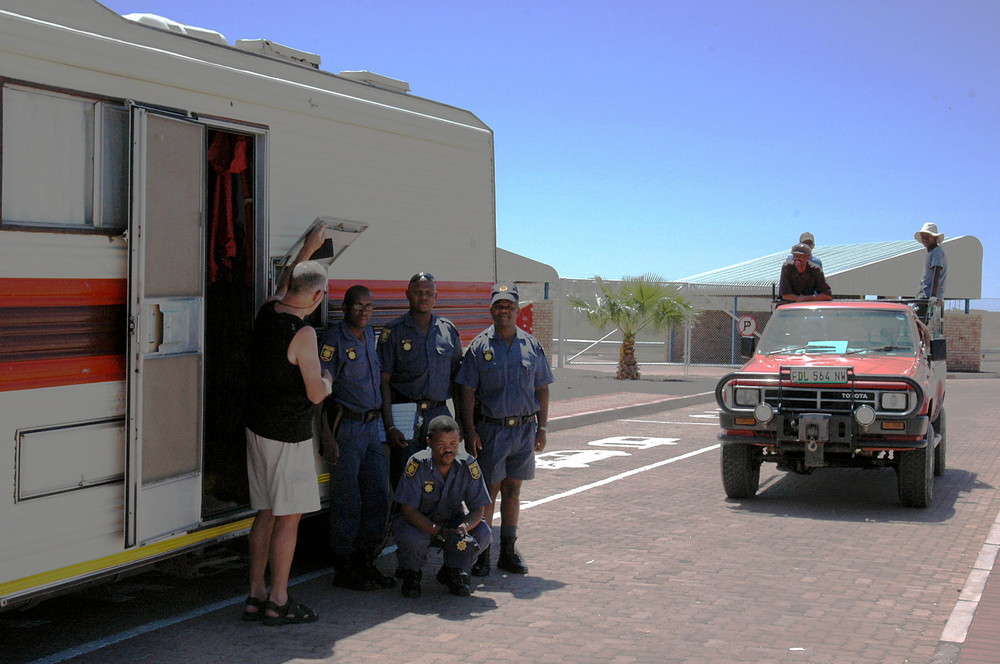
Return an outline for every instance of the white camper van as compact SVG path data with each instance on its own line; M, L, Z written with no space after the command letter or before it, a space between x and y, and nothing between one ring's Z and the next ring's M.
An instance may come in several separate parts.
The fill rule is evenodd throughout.
M337 259L331 270L331 313L347 284L366 283L377 293L383 323L405 307L403 292L410 274L426 269L438 276L439 306L458 323L466 341L489 322L484 316L495 271L493 136L488 127L467 111L410 95L406 83L364 72L330 73L320 70L318 57L261 40L229 44L221 35L148 16L121 17L92 0L0 0L0 172L0 609L246 533L250 524L245 485L244 437L240 417L241 353L256 309L269 294L276 265L317 218L335 229Z

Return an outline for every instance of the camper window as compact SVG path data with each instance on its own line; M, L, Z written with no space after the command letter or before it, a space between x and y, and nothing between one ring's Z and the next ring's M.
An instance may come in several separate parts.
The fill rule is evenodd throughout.
M118 230L127 226L128 132L128 111L123 105L43 90L5 84L2 90L2 219L4 224L53 225L63 227L90 227Z

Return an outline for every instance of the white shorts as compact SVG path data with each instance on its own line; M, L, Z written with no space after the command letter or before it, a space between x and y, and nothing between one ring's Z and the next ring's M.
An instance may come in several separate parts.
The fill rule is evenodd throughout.
M320 498L313 444L311 439L296 443L287 443L262 437L246 428L247 444L247 466L251 507L256 510L271 510L275 516L311 513L320 509Z

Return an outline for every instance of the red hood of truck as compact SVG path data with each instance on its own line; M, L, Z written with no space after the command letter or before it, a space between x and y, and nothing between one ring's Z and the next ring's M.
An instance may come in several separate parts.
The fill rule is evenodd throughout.
M920 358L910 357L869 356L812 355L788 355L756 356L742 368L742 371L761 373L777 373L781 366L808 367L815 366L830 367L853 366L856 375L883 375L915 377L919 366Z

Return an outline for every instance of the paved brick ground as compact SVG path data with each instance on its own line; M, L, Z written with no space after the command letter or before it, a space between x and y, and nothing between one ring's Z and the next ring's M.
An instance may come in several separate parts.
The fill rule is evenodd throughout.
M959 380L949 386L949 470L935 483L936 501L929 510L899 508L893 472L827 471L800 478L763 468L761 492L754 501L725 501L718 478L718 451L698 452L715 444L709 403L661 412L626 422L607 422L552 434L550 450L590 449L589 442L613 436L674 438L673 442L607 459L584 471L564 468L544 472L525 488L520 547L532 568L526 578L493 574L467 599L451 598L433 579L434 563L427 566L422 599L406 601L396 591L362 594L330 589L324 576L299 584L293 592L321 613L319 623L273 628L238 622L236 605L77 657L73 662L241 662L271 664L291 662L471 662L755 664L805 662L810 664L944 662L948 652L959 653L959 664L1000 662L1000 588L987 583L964 644L941 644L940 636L975 566L1000 508L1000 452L989 417L964 415L994 411L1000 395L1000 380ZM390 571L394 562L388 557L379 564ZM593 488L570 493L590 481ZM570 495L543 502L561 491Z

